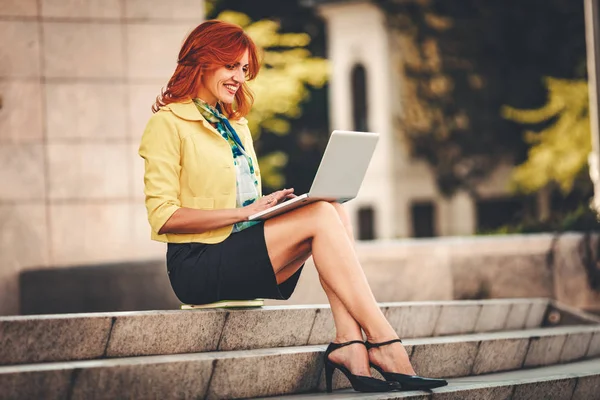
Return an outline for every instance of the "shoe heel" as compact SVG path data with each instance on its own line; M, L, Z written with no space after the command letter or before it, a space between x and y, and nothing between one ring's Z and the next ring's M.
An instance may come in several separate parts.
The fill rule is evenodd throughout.
M335 367L326 362L325 365L325 371L326 387L327 393L332 393L332 381L333 373L335 369Z

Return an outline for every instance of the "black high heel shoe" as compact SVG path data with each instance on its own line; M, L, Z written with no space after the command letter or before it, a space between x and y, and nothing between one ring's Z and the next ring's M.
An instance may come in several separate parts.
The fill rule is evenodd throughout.
M447 381L443 379L438 379L426 378L415 375L411 375L389 372L384 371L382 368L372 363L369 364L374 368L388 381L398 382L403 390L428 390L448 385ZM399 339L392 340L380 343L371 343L367 341L365 343L367 349L376 348L398 342L402 343L403 342Z
M325 368L327 392L332 393L332 381L333 373L337 367L347 378L355 391L364 392L386 392L400 388L396 383L381 380L368 376L354 375L343 365L332 362L328 357L330 353L340 348L353 344L359 344L366 345L363 341L356 340L343 343L330 343L325 352Z

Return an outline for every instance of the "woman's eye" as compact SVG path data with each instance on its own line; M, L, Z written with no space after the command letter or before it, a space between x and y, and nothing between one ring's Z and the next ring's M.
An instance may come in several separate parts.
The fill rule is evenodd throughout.
M224 66L226 67L226 68L230 70L234 69L235 67L234 65L230 64Z

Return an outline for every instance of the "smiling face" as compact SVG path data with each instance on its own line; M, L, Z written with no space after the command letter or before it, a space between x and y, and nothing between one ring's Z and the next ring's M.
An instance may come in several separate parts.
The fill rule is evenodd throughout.
M241 57L236 63L225 65L203 75L202 82L197 94L197 97L214 107L218 101L227 104L234 103L235 95L245 81L249 66L248 56L248 50L245 50Z

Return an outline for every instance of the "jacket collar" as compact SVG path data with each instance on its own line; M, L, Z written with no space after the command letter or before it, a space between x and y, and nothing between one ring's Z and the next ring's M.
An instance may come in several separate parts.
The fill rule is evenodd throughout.
M171 111L180 118L191 121L202 121L207 123L205 124L212 127L204 118L200 113L195 104L190 99L180 102L171 103L161 108ZM247 120L243 117L238 120L232 120L229 122L241 125L247 125Z
M163 107L164 109L169 110L173 113L180 118L191 121L201 121L205 119L202 116L194 103L190 99L182 102L171 103Z

